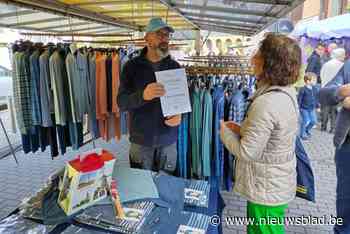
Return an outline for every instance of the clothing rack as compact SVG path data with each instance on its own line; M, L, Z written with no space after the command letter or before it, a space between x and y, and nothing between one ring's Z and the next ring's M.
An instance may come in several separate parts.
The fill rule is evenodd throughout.
M129 45L131 44L136 46L137 47L144 47L147 45L145 41L141 41L141 39L137 39L135 40L106 40L102 41L84 40L64 40L65 43L74 43L72 42L78 43L82 43L101 44L107 44L123 46L125 45ZM189 44L185 43L172 43L168 45L170 48L174 48L182 46L186 46Z
M239 69L250 69L250 60L248 57L244 56L189 56L179 60L179 61L197 65L198 66L220 67L227 67Z
M81 33L29 33L25 32L27 33L20 33L20 35L27 36L41 36L60 37L67 36L82 37L132 37L132 34L113 33L114 34L99 34Z
M75 42L78 43L84 43L101 44L118 44L129 43L138 42L142 42L145 40L141 39L132 39L130 40L103 40L99 41L91 40L63 40L64 42L69 43Z
M247 60L251 59L247 56L239 56L227 55L223 55L221 56L189 56L184 58L189 59L194 59L201 60L199 59L206 60L210 59L223 60Z
M220 75L253 75L253 70L249 67L245 68L229 67L218 67L198 66L188 66L190 67L185 67L187 75L213 75L211 74Z
M240 69L242 68L228 67L214 67L196 66L188 66L190 67L185 67L186 71L187 74L190 75L207 74L207 75L211 74L220 75L235 75L242 74L253 75L253 71L250 67L246 68Z
M20 107L17 113L17 121L22 122L19 129L21 133L23 149L25 153L33 152L34 153L40 149L44 152L50 146L52 158L58 156L60 151L62 155L66 153L66 148L71 147L76 150L86 144L83 126L85 116L89 115L88 129L92 139L87 140L96 148L95 139L101 138L108 142L113 139L119 140L121 136L127 134L127 119L122 111L118 116L118 109L113 108L117 93L115 90L109 89L100 92L96 95L97 86L96 82L99 81L99 87L115 87L119 80L119 76L132 51L127 51L122 48L100 48L86 47L76 48L68 43L46 44L20 40L12 44L14 69L16 69L15 76L16 80L20 79L24 82L16 82L17 86L13 86L16 90L14 97ZM70 87L61 89L57 88L53 89L52 82L61 82L63 87ZM54 78L49 75L53 73L57 74ZM56 97L63 100L54 101ZM7 132L2 125L3 130L7 136ZM97 79L97 75L105 78ZM97 109L97 103L102 103ZM31 87L26 90L22 87ZM79 82L73 83L77 78ZM11 151L15 158L13 148ZM79 94L78 90L84 93ZM75 108L79 103L79 108ZM61 110L56 111L56 107ZM24 92L19 93L22 89Z
M220 129L220 121L233 121L240 124L244 118L248 104L248 99L254 93L256 80L251 68L233 67L189 66L185 67L187 74L187 78L191 99L192 111L190 115L186 113L182 115L182 121L179 127L179 136L178 141L179 149L178 153L179 171L180 176L187 178L191 178L202 179L210 177L210 179L217 178L219 187L225 188L227 191L231 191L233 187L232 181L234 168L234 159L228 152L223 150L219 135Z
M217 66L237 67L249 67L249 61L239 61L229 60L225 61L207 60L209 61L201 60L200 60L182 59L179 59L178 61L187 63L191 63L200 64L208 66Z

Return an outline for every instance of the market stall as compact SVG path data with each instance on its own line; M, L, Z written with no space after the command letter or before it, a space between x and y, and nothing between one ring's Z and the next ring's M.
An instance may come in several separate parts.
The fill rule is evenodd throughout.
M224 204L218 189L203 181L186 180L166 175L157 174L147 171L116 166L113 173L112 178L118 181L117 188L119 202L122 202L123 215L122 217L109 196L101 199L97 198L93 205L82 205L80 211L76 208L74 215L69 215L62 210L63 204L58 204L57 201L64 201L63 195L74 190L74 178L70 179L71 183L65 190L66 185L61 185L63 179L67 176L67 172L60 171L50 177L46 186L36 193L33 197L29 197L22 205L5 219L0 222L0 231L7 233L28 233L32 232L49 233L99 233L177 233L179 228L183 231L200 231L200 233L221 233L221 227L218 223L222 214ZM100 190L90 184L91 199L95 199L95 195L100 194ZM81 183L86 184L84 177L80 177L80 184L75 188L81 190ZM82 192L69 195L74 201L73 196L79 196L87 192ZM77 162L70 162L71 167ZM81 201L86 201L83 195ZM110 154L105 150L103 154ZM78 201L77 205L84 204Z
M22 35L11 46L14 74L13 78L16 112L24 153L50 150L52 159L63 156L69 147L78 151L85 143L99 139L108 142L120 139L122 135L128 135L128 112L120 111L116 101L122 72L127 62L142 53L134 48L146 45L141 33L151 17L161 17L176 30L175 39L196 39L196 46L200 44L198 29L251 36L259 32L300 4L302 0L288 1L253 0L245 1L198 1L189 3L168 0L98 1L78 1L74 0L52 1L0 0L2 8L0 16L3 20L0 26L20 30ZM222 233L220 222L224 204L220 194L221 189L233 190L234 158L225 151L219 137L219 123L221 119L242 121L249 96L254 92L255 79L246 56L199 56L186 57L182 60L185 64L191 98L198 101L192 107L192 115L186 113L179 128L177 176L181 178L136 169L113 167L108 178L117 181L118 186L114 188L120 195L119 207L115 204L111 181L103 182L89 194L71 188L73 177L82 172L97 173L99 164L84 161L87 155L98 162L101 151L84 153L84 157L77 155L77 161L67 162L65 175L62 170L51 177L46 187L27 200L9 216L0 222L0 230L16 233L40 230L46 233L104 232L113 233L183 233L190 231L201 233ZM77 184L79 189L94 185L94 181L89 174ZM74 176L65 178L69 167L75 168ZM81 199L72 205L73 196L82 195ZM190 37L182 31L192 31L195 37ZM129 213L134 217L123 217L122 212ZM223 100L226 96L230 100L225 107ZM205 103L200 101L200 95L205 96ZM173 40L171 45L180 46ZM218 110L221 115L213 116Z
M350 14L344 14L342 15L310 23L302 24L296 27L290 36L299 40L303 53L302 59L303 65L301 76L302 78L304 72L306 68L308 58L312 53L317 44L321 42L327 46L332 43L336 43L340 47L344 48L348 57L350 54L350 29L348 25L343 23L350 19ZM300 81L298 86L302 86L304 81Z

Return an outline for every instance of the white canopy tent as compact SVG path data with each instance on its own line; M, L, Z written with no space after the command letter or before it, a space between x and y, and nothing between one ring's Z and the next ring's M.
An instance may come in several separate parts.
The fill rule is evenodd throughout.
M296 38L304 36L317 39L326 40L334 38L350 37L350 25L345 23L350 21L350 14L346 14L338 16L319 21L308 24L297 26L291 34L291 36Z

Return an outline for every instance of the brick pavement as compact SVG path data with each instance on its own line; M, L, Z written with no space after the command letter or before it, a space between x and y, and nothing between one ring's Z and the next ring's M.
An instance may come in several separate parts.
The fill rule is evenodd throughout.
M73 158L78 152L68 151L67 155L61 156L54 160L51 160L49 152L24 155L22 152L18 152L19 165L17 166L11 156L0 161L0 200L0 218L5 216L11 211L17 207L21 200L37 191L45 182L50 174L63 167L65 162ZM323 215L335 215L335 187L336 183L335 174L335 168L333 159L334 151L332 144L332 136L327 133L322 133L317 130L313 130L313 137L311 141L305 143L306 149L310 157L316 179L316 204L296 198L290 205L287 212L287 216L292 216L311 215L319 217ZM230 192L221 192L227 205L224 211L224 216L245 216L246 210L246 201ZM121 142L109 144L99 141L95 142L97 147L104 147L116 153L119 159L118 163L128 165L127 156L129 147L129 143L127 139L123 138ZM332 226L291 226L286 229L288 233L295 234L299 233L314 234L332 233ZM229 234L245 233L245 226L228 226L224 224L223 232ZM81 151L92 149L92 144L82 147ZM4 135L0 135L0 142L3 142ZM17 136L12 136L14 141L18 140Z

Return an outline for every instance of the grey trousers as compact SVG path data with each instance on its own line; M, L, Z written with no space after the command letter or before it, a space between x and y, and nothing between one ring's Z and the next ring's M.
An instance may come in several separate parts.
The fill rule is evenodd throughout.
M162 171L168 174L174 174L176 168L177 158L177 144L175 143L169 146L153 147L144 146L132 143L130 149L129 157L130 161L131 168L137 168L156 171Z
M322 131L326 131L327 130L328 120L330 121L330 130L333 131L334 131L336 122L337 112L337 107L335 106L329 106L321 105L321 129Z

